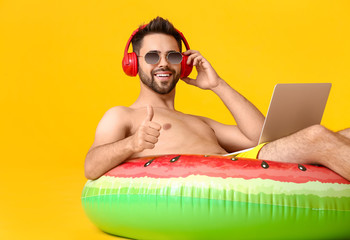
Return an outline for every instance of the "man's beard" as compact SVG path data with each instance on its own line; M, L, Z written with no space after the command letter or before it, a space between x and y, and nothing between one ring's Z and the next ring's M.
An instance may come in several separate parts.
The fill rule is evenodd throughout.
M158 71L152 71L151 74L151 78L144 73L140 67L139 69L139 76L141 80L143 83L154 91L160 94L167 94L171 92L175 87L180 77L180 73L179 73L175 75L176 72L175 71L168 68L158 69L156 70ZM171 71L173 79L170 85L164 86L159 85L155 80L154 78L155 78L154 74L159 71Z

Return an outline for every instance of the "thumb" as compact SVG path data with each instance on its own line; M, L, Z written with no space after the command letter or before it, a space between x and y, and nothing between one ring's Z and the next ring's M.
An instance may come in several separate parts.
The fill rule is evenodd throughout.
M192 79L188 77L183 78L180 80L184 80L183 81L190 85L195 85L195 79Z
M145 120L150 121L152 121L154 114L153 107L151 105L147 105L147 116Z

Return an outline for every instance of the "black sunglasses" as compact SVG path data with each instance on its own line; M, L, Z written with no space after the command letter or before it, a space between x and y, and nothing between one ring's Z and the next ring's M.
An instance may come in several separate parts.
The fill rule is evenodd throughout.
M144 57L146 63L151 64L157 64L160 60L161 57L159 52L153 51L151 51L147 53L146 52L145 56L137 56L140 57ZM171 64L180 64L183 58L182 54L180 52L172 51L170 52L168 52L166 56L167 61Z

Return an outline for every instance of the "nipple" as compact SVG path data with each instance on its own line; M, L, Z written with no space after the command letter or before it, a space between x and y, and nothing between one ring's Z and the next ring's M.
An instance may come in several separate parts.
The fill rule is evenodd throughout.
M163 125L163 129L166 130L170 129L172 125L170 123L166 123L164 124Z

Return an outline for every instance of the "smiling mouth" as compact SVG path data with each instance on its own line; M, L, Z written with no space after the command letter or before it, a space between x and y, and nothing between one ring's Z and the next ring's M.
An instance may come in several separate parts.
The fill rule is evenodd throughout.
M155 76L160 77L168 77L172 74L155 74Z
M165 81L171 80L170 79L172 75L173 74L169 72L167 73L155 73L154 75L157 79Z

